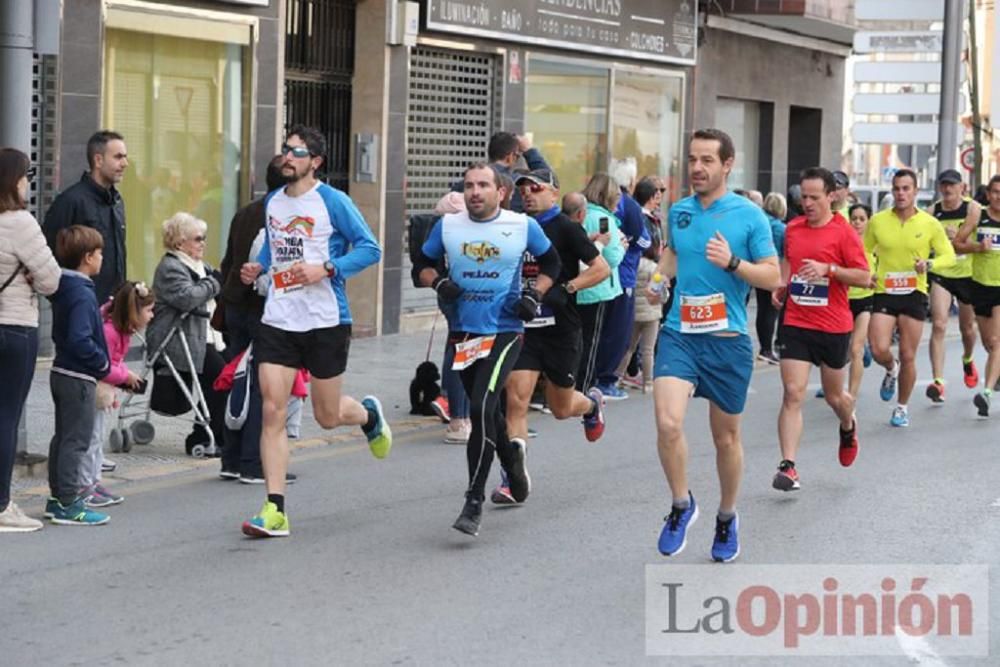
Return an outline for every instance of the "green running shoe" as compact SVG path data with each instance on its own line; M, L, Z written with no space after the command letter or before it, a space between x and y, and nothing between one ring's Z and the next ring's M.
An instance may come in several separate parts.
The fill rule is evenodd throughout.
M375 397L370 395L363 398L361 402L365 408L376 415L376 426L371 432L366 434L371 452L378 459L383 459L387 457L392 445L392 433L384 414L382 406L379 400Z
M78 498L66 507L57 501L50 520L53 524L60 525L87 526L97 526L106 524L111 520L108 515L94 511L86 507L82 498Z
M290 525L286 514L278 511L277 507L274 503L266 501L260 513L242 524L242 532L246 535L252 537L284 537L290 535Z

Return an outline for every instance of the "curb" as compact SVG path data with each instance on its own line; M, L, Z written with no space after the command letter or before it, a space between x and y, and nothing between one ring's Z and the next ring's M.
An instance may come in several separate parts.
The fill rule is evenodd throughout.
M159 479L184 473L202 470L219 464L217 458L200 459L188 458L180 462L161 465L118 470L104 476L109 480L119 483L133 483ZM15 491L12 495L20 502L49 496L47 477L48 461L28 466L15 466L14 479L37 479L40 484ZM289 442L290 455L294 457L296 453L314 450L325 446L340 445L357 441L360 437L355 433L338 433L323 437L316 437ZM443 425L437 417L408 418L392 424L394 438L424 432Z

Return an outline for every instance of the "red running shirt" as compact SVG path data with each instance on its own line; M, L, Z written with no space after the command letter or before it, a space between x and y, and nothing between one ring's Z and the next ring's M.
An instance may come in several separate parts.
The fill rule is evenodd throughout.
M826 276L822 281L811 283L796 278L805 259L834 264L841 268L854 268L869 269L861 239L841 214L835 213L829 222L820 227L810 227L803 215L788 222L785 239L785 256L790 268L789 282L785 302L784 324L829 333L847 333L853 330L853 319L848 300L848 286L838 280Z

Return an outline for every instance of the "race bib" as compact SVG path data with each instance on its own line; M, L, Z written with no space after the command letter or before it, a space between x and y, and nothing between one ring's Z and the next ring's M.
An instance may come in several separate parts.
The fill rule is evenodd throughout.
M788 294L792 301L799 305L813 307L822 307L828 305L829 291L829 278L824 277L811 282L796 275L792 275L788 287Z
M682 333L707 333L719 331L725 331L728 327L728 319L724 294L718 293L705 296L695 296L681 295L680 313Z
M534 320L524 323L525 328L540 328L554 326L556 322L554 311L549 306L539 303Z
M489 356L495 341L496 336L484 336L475 338L462 342L456 343L455 355L452 370L462 370L470 366L478 360Z
M1000 230L996 231L982 229L978 229L977 232L977 241L982 242L989 238L991 243L991 252L1000 252Z
M304 282L296 280L291 268L294 264L288 263L272 267L272 277L274 288L274 296L280 298L300 289L306 286Z
M917 288L917 273L914 271L907 271L903 272L887 272L885 276L885 293L895 295L905 295L914 292Z

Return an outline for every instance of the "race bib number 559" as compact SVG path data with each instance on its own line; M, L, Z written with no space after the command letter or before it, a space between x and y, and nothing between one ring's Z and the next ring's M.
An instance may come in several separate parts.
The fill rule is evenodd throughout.
M718 293L705 296L681 296L680 316L682 333L707 333L719 331L725 331L728 327L728 319L724 294Z

